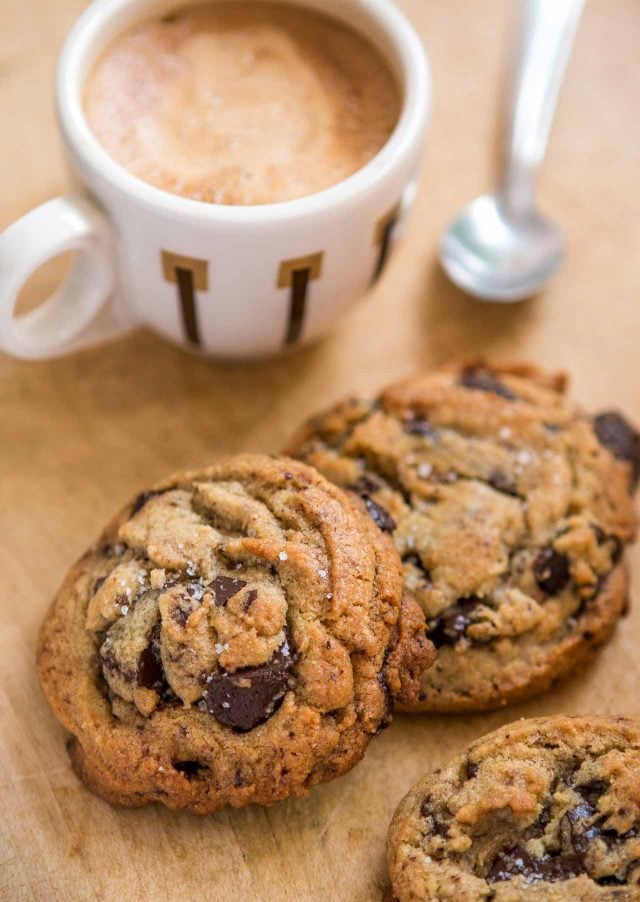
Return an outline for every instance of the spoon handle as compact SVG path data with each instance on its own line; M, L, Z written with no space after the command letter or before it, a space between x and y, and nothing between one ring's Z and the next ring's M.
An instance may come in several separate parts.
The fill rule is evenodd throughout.
M532 207L535 174L544 156L560 89L579 19L583 10L584 0L520 0L520 17L511 78L511 90L507 110L503 170L499 193L501 201L512 213L524 212Z

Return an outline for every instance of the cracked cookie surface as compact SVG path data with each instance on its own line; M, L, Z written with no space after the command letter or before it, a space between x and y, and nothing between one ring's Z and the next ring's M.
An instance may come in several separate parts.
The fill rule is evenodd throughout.
M527 366L492 367L479 363L452 366L387 387L373 403L351 398L314 419L295 436L287 452L311 464L337 484L357 494L378 528L392 535L404 565L406 587L423 609L438 656L435 666L425 673L418 701L409 710L440 711L482 710L529 698L589 659L610 636L626 602L627 578L621 558L625 545L634 539L636 525L631 496L640 466L640 439L620 414L611 411L592 418L565 397L563 380Z
M465 752L419 782L400 803L389 830L388 859L394 899L403 902L454 900L461 902L514 902L536 898L556 902L575 899L584 902L609 902L640 899L640 721L623 717L553 717L514 722L478 740Z
M295 461L252 455L226 459L206 470L177 475L134 499L69 573L42 626L37 655L41 684L56 714L71 735L70 752L76 771L91 789L111 802L132 806L154 801L207 814L226 804L270 803L345 773L362 757L369 739L389 721L391 692L410 701L418 686L406 675L432 661L432 647L424 640L424 620L416 603L403 595L401 566L391 541L380 533L349 497L310 468ZM405 614L401 628L398 622L401 605Z

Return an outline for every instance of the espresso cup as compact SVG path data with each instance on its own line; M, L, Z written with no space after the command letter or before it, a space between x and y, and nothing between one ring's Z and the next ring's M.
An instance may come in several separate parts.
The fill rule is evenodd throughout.
M141 325L151 327L168 339L191 350L224 359L247 359L272 355L321 335L362 296L383 271L398 230L413 201L430 109L431 82L426 57L414 29L391 0L297 0L297 5L328 13L370 39L388 61L401 87L403 102L399 120L387 143L365 166L345 180L315 194L283 202L251 206L223 206L170 194L139 179L109 157L89 127L81 104L83 84L102 50L123 31L150 16L167 14L178 5L175 0L99 0L88 7L71 31L61 53L56 78L56 102L61 133L80 192L49 200L10 226L0 237L0 348L21 359L40 359L60 355L121 335ZM50 258L67 251L76 251L71 273L49 299L28 314L15 315L18 292L32 273Z

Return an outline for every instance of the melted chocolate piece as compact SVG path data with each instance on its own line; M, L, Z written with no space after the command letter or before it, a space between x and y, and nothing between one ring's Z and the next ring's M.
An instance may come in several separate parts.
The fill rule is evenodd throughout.
M416 416L415 417L404 421L404 428L405 432L411 435L427 438L434 442L437 437L437 432L435 428L429 424L426 420Z
M475 595L467 598L462 598L444 611L429 624L428 635L436 647L454 645L465 637L466 630L472 621L471 614L476 607L482 603Z
M478 765L469 760L468 759L466 767L466 778L471 779L475 778L478 772Z
M369 514L378 527L384 532L392 533L396 528L396 522L386 510L372 499L364 496L363 500Z
M595 811L597 808L599 799L609 788L609 784L603 781L593 781L590 783L572 787Z
M574 807L567 812L566 816L570 826L571 842L574 851L578 853L586 853L590 846L600 835L600 829L595 825L591 825L587 822L595 816L596 810L589 804L585 802Z
M430 806L431 800L431 796L426 796L423 800L421 804L420 812L423 817L431 816L431 811Z
M526 884L536 881L554 882L569 879L585 873L585 868L581 855L565 854L540 858L533 857L525 848L514 846L498 853L491 864L485 876L488 883L493 883L505 881L517 876L523 877Z
M149 643L140 656L138 660L136 675L136 682L139 687L157 691L161 695L168 686L164 672L161 658L159 641L160 633L160 622L154 626L149 638Z
M595 881L598 885L605 886L619 886L627 883L629 871L633 865L638 864L638 860L630 863L629 867L623 876L619 877L615 875L616 874L600 878ZM630 897L626 891L619 893L613 893L612 898L628 899Z
M610 450L617 459L625 461L631 465L632 473L632 487L636 488L640 475L640 436L620 413L613 411L606 411L594 417L594 429L601 444Z
M179 604L172 608L171 615L172 619L181 626L184 627L191 613L199 608L205 590L202 583L194 581L187 584L180 594Z
M443 837L448 836L449 829L448 826L439 819L430 808L431 796L426 796L422 802L420 810L421 814L428 822L427 826L435 835Z
M269 719L278 708L291 684L291 672L295 659L286 639L282 646L267 663L254 667L243 668L231 673L220 667L210 675L204 677L205 688L202 694L207 710L221 723L232 728L238 732L247 732Z
M541 590L548 595L554 595L563 590L568 583L570 578L569 562L566 556L557 552L552 548L546 548L539 552L533 564L533 572L537 583Z
M243 606L244 613L247 613L258 596L258 592L256 589L252 589L247 592Z
M116 658L111 646L104 643L101 647L99 652L101 661L104 668L112 672L116 672L124 679L128 682L133 682L137 676L131 669L123 669Z
M366 497L382 488L382 484L370 476L361 476L353 486L348 487L362 497Z
M370 495L381 488L381 484L368 476L364 476L359 478L355 484L347 487L352 491L356 492L363 500L369 514L378 527L384 532L393 532L397 524L388 511L372 499Z
M213 595L214 605L221 607L226 606L229 600L248 584L243 580L222 575L219 575L214 578L208 587Z
M509 400L517 400L517 396L506 386L501 382L489 368L481 366L469 367L464 370L460 379L460 384L465 387L470 389L490 392Z
M551 815L552 807L550 802L546 802L543 807L541 812L537 820L527 828L524 834L525 839L538 838L543 835L551 819Z
M192 611L186 607L176 607L171 611L171 616L174 622L183 627L185 626L189 616Z

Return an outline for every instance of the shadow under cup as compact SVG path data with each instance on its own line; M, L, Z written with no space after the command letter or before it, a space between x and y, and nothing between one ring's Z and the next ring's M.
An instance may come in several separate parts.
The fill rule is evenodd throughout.
M9 353L30 358L54 356L122 334L144 324L186 348L224 359L246 359L270 356L322 334L367 291L383 270L397 229L413 200L430 109L430 77L424 50L412 26L391 0L296 0L295 5L328 13L368 38L384 54L400 86L404 99L399 120L386 145L361 169L338 184L303 198L255 206L222 206L170 194L143 181L115 162L98 142L84 117L81 88L101 52L123 31L145 19L166 14L181 6L173 0L98 0L87 9L69 34L59 61L56 86L57 109L64 142L81 195L55 199L34 210L0 236L0 269L22 248L22 272L12 274L15 293L31 272L49 257L66 250L77 250L76 270L44 306L19 319L12 315L15 299L0 296L0 327L4 318L9 327L0 342ZM31 256L24 248L40 245Z

